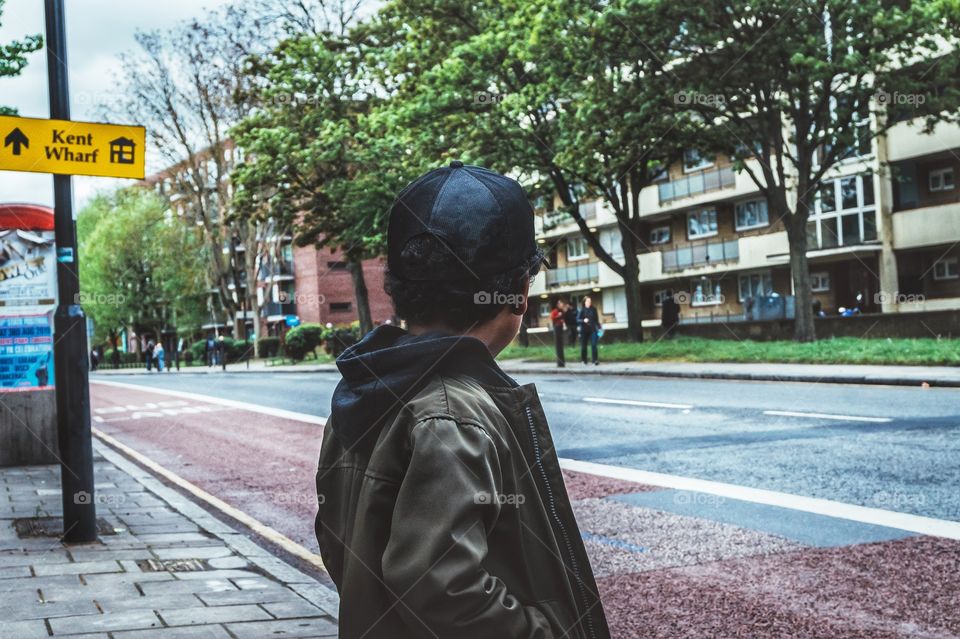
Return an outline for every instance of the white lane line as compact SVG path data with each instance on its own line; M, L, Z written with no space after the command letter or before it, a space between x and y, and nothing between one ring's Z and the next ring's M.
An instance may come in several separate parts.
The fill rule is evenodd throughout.
M188 492L205 503L246 526L259 535L297 557L326 572L321 557L274 529L266 525L209 493L107 434L94 427L91 432L98 438L130 458Z
M939 519L844 503L825 499L809 497L712 481L652 472L629 468L568 459L560 459L561 466L566 469L617 479L674 489L710 494L732 499L780 507L805 512L928 535L960 540L960 522Z
M856 416L807 412L769 410L771 411L764 411L764 415L778 416L799 417L803 417L844 421L855 421L877 423L887 423L893 421L892 418L880 417Z
M258 413L270 416L313 424L322 426L326 424L326 418L314 415L274 408L251 403L227 399L196 393L158 388L120 382L101 380L90 380L91 384L115 387L138 391L148 392L204 402Z
M660 408L683 409L692 409L692 405L670 403L633 400L592 397L583 397L582 400L586 402L614 404L623 405L649 407Z

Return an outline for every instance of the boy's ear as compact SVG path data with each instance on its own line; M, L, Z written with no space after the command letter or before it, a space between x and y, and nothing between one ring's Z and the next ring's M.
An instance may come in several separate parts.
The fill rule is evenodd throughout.
M517 304L511 305L511 314L521 316L526 314L528 307L528 297L530 282L530 278L526 278L522 295L522 302Z

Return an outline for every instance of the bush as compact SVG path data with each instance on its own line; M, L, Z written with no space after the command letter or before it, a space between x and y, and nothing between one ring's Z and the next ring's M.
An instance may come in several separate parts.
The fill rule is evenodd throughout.
M279 351L280 345L280 339L277 337L262 337L258 339L258 348L260 357L265 358L271 358L276 356Z
M325 351L335 358L340 356L347 348L359 341L359 323L355 322L348 326L337 326L327 327L323 329L322 339Z
M187 351L191 356L193 361L204 363L206 363L206 338L194 342L188 347Z
M316 343L312 343L311 339L313 335L311 331L300 330L305 326L296 326L286 333L284 343L284 351L286 355L295 361L300 361L304 359L308 353L312 352L316 347Z

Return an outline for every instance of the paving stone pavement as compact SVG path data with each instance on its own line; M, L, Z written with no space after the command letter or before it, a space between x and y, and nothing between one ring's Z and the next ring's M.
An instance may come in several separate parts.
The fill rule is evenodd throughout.
M231 639L274 637L336 637L338 600L334 591L273 555L101 443L95 441L96 514L114 534L103 534L97 543L65 545L55 537L19 537L16 520L61 516L59 466L0 467L0 638L25 639L59 636L89 639L159 639L188 638Z

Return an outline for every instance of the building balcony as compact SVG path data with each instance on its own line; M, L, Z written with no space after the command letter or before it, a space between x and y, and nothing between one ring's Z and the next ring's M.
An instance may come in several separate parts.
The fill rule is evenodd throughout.
M960 242L960 203L950 203L895 212L892 217L893 225L893 248L898 250L940 245L940 244Z
M541 217L541 224L537 232L549 232L561 226L569 224L573 224L573 217L563 208L543 213ZM596 219L598 210L601 207L599 201L595 200L590 202L580 203L579 208L580 216L585 220L592 220Z
M261 316L266 317L296 315L297 311L296 303L269 302L261 306Z
M286 262L268 264L261 267L259 275L260 279L266 281L287 280L294 279L294 267L292 263Z
M696 266L717 264L739 260L740 253L738 239L724 241L718 240L713 241L709 240L694 243L684 247L669 250L662 252L663 272L679 271Z
M677 199L735 186L736 182L736 175L730 166L717 169L709 170L689 175L679 179L659 184L658 189L659 200L661 204Z
M548 288L553 288L572 285L596 283L599 278L599 270L598 266L599 262L595 261L576 264L556 269L546 271L546 280Z

